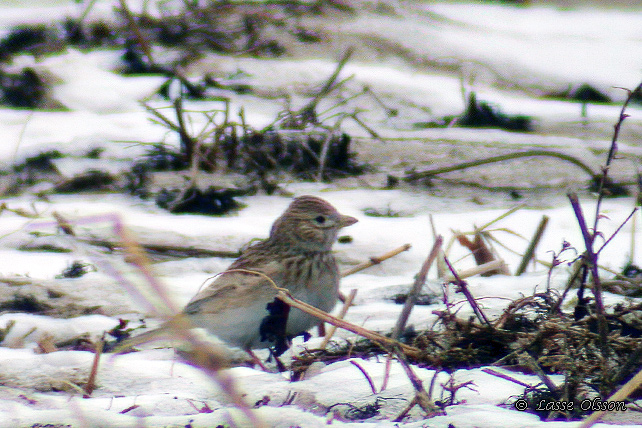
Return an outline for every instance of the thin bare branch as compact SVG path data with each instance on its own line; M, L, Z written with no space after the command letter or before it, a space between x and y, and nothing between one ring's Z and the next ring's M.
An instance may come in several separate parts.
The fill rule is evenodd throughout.
M492 326L487 318L475 300L467 286L466 282L461 279L449 261L447 257L444 257L444 259L454 278L455 278L453 282L457 285L462 293L463 293L480 322L492 328Z
M410 249L412 245L408 244L405 244L401 246L380 256L376 257L371 257L368 262L365 262L351 268L341 274L342 278L351 275L360 271L381 263L384 261Z
M357 289L352 289L350 293L344 302L341 310L337 317L340 319L344 318L352 304L357 293ZM332 325L328 330L319 348L321 349L325 349L330 340L336 331L337 327Z
M568 196L575 214L586 246L585 259L587 263L593 279L593 292L595 299L596 308L598 320L598 330L600 337L600 343L602 352L605 358L609 355L607 337L608 333L605 314L605 310L602 298L602 288L599 276L597 261L597 256L593 249L593 243L594 235L588 229L577 195L571 192Z
M443 242L442 236L438 236L434 243L430 252L416 277L412 288L408 294L403 308L391 336L394 339L398 339L405 328L407 322L411 312L417 300L420 291L425 283L428 272L434 261L437 257L441 249Z
M535 251L540 240L546 228L549 218L548 216L544 215L541 220L532 239L531 240L527 249L523 256L519 266L515 273L515 276L519 276L524 273L529 262L533 259Z

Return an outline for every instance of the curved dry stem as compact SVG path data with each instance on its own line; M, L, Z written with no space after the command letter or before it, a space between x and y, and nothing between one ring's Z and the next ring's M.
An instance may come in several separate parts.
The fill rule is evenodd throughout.
M537 149L495 156L445 167L435 168L430 170L409 174L403 179L406 181L415 181L424 178L428 178L445 173L498 162L526 157L554 157L571 163L577 166L587 173L592 180L596 175L593 170L586 164L577 158L563 153L553 151Z
M417 348L402 343L398 341L349 322L333 316L324 311L293 297L288 289L277 286L275 282L267 275L261 272L245 269L232 269L225 272L240 272L258 275L270 282L277 292L277 298L290 306L303 311L323 321L338 327L349 331L378 343L383 346L389 348L399 347L407 356L416 357L422 352Z

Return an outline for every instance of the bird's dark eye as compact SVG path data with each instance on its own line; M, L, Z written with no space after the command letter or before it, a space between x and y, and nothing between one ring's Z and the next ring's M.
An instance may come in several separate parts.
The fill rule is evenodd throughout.
M326 220L326 218L324 216L320 215L313 219L319 224L323 224Z

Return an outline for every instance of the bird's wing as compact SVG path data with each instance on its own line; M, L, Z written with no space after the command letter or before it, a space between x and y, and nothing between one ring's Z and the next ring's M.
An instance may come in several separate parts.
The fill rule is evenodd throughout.
M271 283L263 275L273 278L276 268L269 264L254 270L263 274L259 275L247 272L226 271L204 289L191 299L182 312L189 314L203 313L216 314L228 309L242 308L254 305L259 301L270 302L276 296L277 291Z

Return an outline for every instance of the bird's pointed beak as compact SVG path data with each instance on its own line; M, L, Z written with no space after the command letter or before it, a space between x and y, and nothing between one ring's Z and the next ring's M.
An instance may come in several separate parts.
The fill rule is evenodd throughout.
M355 218L350 216L345 215L341 215L339 222L341 228L349 226L359 221Z

